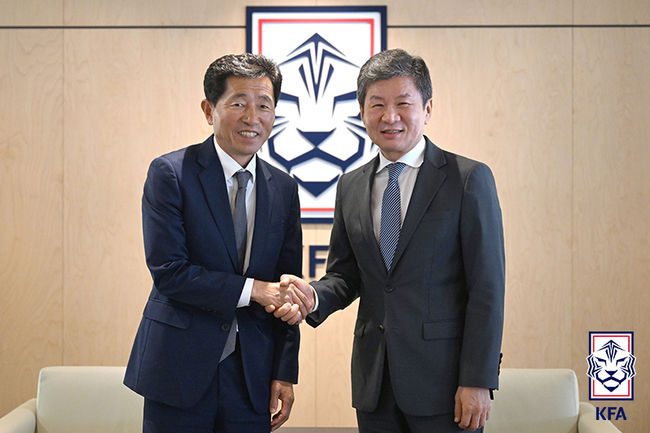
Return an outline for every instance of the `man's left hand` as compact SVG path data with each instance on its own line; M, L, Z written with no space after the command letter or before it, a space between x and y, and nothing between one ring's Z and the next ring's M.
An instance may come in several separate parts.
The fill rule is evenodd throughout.
M485 422L488 420L491 407L491 402L488 388L467 387L459 386L455 398L454 422L458 423L459 427L468 431L473 431L484 426Z
M275 317L292 325L301 323L315 307L315 293L313 287L302 279L293 275L285 274L281 276L279 286L290 298L290 302L287 302L280 306L271 304L265 306L266 312L273 313Z
M272 416L271 421L271 432L277 429L288 420L294 400L293 385L288 382L277 380L273 380L271 383L270 412ZM279 412L278 410L278 401L282 402Z

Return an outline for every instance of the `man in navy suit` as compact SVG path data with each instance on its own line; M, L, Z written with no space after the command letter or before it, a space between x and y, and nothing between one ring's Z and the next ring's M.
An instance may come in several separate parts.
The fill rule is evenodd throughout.
M367 164L341 177L338 185L326 276L311 285L295 277L283 277L283 285L291 283L310 295L314 289L318 299L316 310L307 317L309 325L318 326L331 314L360 298L352 356L352 404L356 408L360 433L446 433L482 429L490 410L490 390L497 388L503 320L505 264L501 213L493 175L486 165L440 149L422 134L432 112L432 87L428 69L423 60L398 49L377 53L361 68L357 85L362 119L370 137L380 149L379 155ZM289 304L274 311L290 324L295 317Z
M204 79L205 98L200 105L215 134L203 142L157 157L150 166L142 198L143 227L146 261L153 279L153 286L136 336L124 381L127 386L145 397L143 431L152 433L267 432L276 429L288 419L294 397L292 384L297 382L298 368L299 330L265 312L263 306L301 302L276 283L283 273L301 273L302 246L298 192L295 180L255 156L272 129L282 78L277 65L262 56L244 54L223 56L210 65Z

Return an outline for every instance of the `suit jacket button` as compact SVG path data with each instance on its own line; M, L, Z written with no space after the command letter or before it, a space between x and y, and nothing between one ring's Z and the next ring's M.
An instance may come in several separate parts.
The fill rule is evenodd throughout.
M225 332L225 331L229 331L230 329L230 325L228 324L222 324L221 326L221 330Z
M380 324L378 327L378 328L381 334L382 332L382 335L385 331L385 326L384 328L383 324Z

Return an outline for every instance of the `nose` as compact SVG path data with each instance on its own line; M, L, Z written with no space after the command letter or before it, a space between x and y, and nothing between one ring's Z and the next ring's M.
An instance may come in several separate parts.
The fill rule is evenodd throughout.
M399 120L399 116L398 111L391 107L386 107L383 112L382 115L382 121L386 123L393 123L398 121Z
M255 106L251 104L252 105L248 105L244 111L242 118L243 121L248 124L252 124L256 123L259 117L258 115L259 111L258 110Z

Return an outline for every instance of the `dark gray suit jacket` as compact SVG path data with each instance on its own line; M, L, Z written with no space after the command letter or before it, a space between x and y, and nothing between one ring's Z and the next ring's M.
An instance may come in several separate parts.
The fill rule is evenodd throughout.
M373 231L370 204L371 191L379 157L360 168L342 176L338 185L326 276L313 284L319 296L319 309L308 317L308 323L316 327L334 312L347 306L359 296L360 302L354 333L352 364L353 407L365 411L375 410L379 396L384 365L387 360L397 403L405 413L419 417L453 412L455 391L459 385L497 389L503 318L505 263L501 213L492 172L486 165L439 149L427 137L424 161L419 172L402 228L391 271L387 272Z

